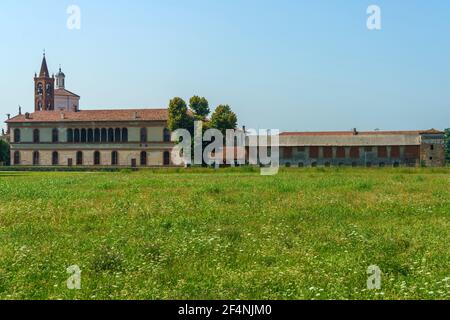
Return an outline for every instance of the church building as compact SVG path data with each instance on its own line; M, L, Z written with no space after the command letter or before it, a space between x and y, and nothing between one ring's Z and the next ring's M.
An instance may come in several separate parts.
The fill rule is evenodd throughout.
M20 110L18 115L7 120L8 129L11 146L11 164L25 166L126 166L130 167L145 166L172 166L170 152L173 147L170 131L166 128L168 116L168 109L125 109L103 110L80 110L80 96L66 89L66 82L65 75L60 68L58 74L50 76L45 55L44 55L39 74L34 76L34 100L35 104L33 113L24 113Z

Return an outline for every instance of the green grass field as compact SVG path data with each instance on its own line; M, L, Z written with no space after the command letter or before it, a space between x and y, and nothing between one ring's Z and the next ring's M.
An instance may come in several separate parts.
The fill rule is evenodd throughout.
M169 170L109 173L0 173L0 299L450 299L450 169L286 169L276 176L264 177L254 168L219 170ZM378 265L383 272L381 290L367 291L367 270L370 265ZM82 269L82 290L67 290L66 281L70 275L65 269L76 264Z

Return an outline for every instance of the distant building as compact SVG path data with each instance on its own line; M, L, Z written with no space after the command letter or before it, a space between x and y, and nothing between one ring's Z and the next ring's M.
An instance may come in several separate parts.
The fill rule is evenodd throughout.
M44 54L39 75L35 75L34 101L35 105L34 112L22 114L21 108L18 115L7 120L8 130L3 137L11 142L11 161L12 165L61 166L143 166L172 166L171 152L174 146L171 140L171 132L167 129L168 109L79 110L80 97L66 89L66 77L60 68L57 74L50 77L46 59ZM310 166L418 166L423 165L433 167L445 165L445 134L437 130L419 131L359 132L355 130L346 132L287 132L280 135L280 165L305 167ZM223 160L228 152L237 161L248 157L248 148L224 148L214 155Z
M12 165L67 166L167 166L172 165L170 152L173 148L170 131L166 128L168 117L168 109L135 109L113 110L80 110L79 105L80 97L65 88L65 75L60 69L58 75L50 77L46 59L44 54L39 75L35 75L35 112L22 114L21 109L18 115L7 120L8 130L11 142L11 161Z
M282 133L280 137L280 164L291 166L347 166L420 166L439 167L445 165L445 133L433 129L424 131L385 131L363 132L354 131L342 132L290 132Z

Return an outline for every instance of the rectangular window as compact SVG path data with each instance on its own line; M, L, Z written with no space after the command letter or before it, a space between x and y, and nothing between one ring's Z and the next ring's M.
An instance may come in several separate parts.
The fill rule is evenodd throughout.
M336 151L336 157L341 159L346 157L345 147L338 147Z
M20 143L21 139L21 133L20 129L15 129L14 132L14 143Z
M419 159L420 157L420 146L406 146L405 149L405 157L408 159L412 160Z
M283 150L283 158L286 159L291 159L292 157L292 147L284 147Z
M111 164L114 165L118 165L118 152L114 151L113 151L111 155Z
M56 166L57 165L59 164L59 156L58 151L57 153L56 151L52 153L52 165Z
M310 147L309 150L309 157L312 158L317 159L319 156L319 147Z
M329 159L331 159L333 156L333 152L332 147L324 147L323 150L323 154L324 158Z
M20 165L20 153L19 151L15 151L14 153L13 160L14 165Z
M391 158L400 158L400 147L398 146L392 146L391 149Z
M59 134L58 129L53 129L52 132L52 142L55 143L59 142Z
M350 157L353 159L359 159L360 157L360 151L359 147L351 147L350 152Z
M33 143L39 143L40 141L40 133L39 129L35 129L34 131L33 129Z
M382 146L378 147L378 157L381 158L387 158L388 156L388 151L386 146Z
M140 133L140 139L141 143L146 143L147 141L147 129L145 128L141 128Z

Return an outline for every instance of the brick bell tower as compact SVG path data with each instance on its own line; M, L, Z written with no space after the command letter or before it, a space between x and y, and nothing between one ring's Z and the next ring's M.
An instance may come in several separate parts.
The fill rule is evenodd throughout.
M54 102L54 86L55 80L54 76L50 77L48 70L45 54L45 51L44 53L40 71L39 76L35 75L34 79L35 85L35 111L53 111L55 103Z

